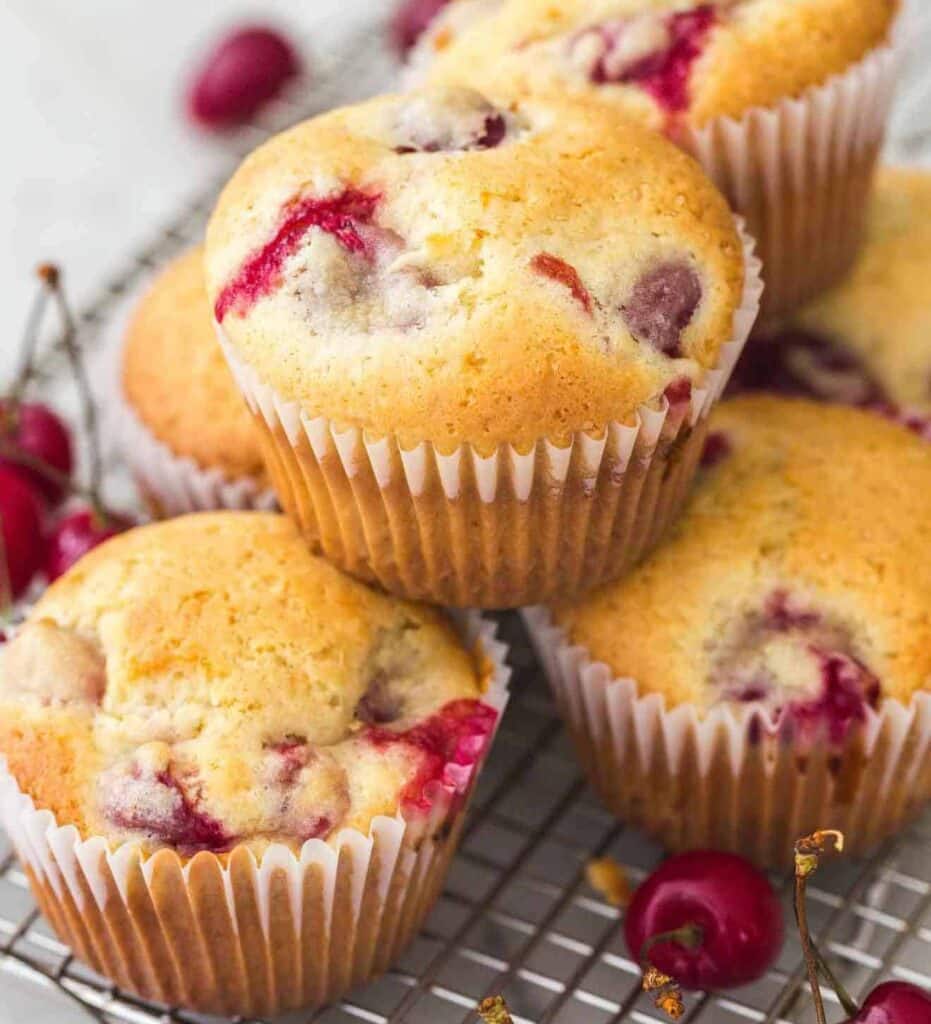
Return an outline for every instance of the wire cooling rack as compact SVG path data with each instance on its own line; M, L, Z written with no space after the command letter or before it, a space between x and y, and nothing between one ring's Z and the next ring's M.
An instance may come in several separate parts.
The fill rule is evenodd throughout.
M479 787L464 837L445 890L423 930L393 970L339 1004L315 1013L296 1013L284 1019L305 1024L462 1024L485 994L504 994L518 1024L658 1024L663 1019L639 989L639 970L623 945L621 915L585 883L585 866L594 857L613 856L635 885L662 857L659 847L607 815L585 784L516 614L501 615L501 631L512 647L513 697ZM812 926L848 988L857 996L889 977L931 986L931 813L867 861L835 861L819 872L809 889ZM145 1003L121 992L76 960L39 914L6 839L0 836L0 1018L38 1020L197 1024L211 1019ZM286 98L231 144L229 166L266 136L299 118L382 89L396 73L377 26L369 26L346 41L329 60L317 60L312 92ZM723 995L688 995L688 1024L807 1024L814 1020L797 942L790 924L786 945L776 966L757 984ZM176 252L200 238L220 180L198 194L92 298L80 317L80 339L88 352L101 348L139 285ZM916 0L908 34L921 58L913 60L893 123L891 153L897 159L931 159L931 8ZM40 366L39 380L54 393L62 389L62 363L54 348ZM791 921L788 881L774 877L784 896L787 922ZM111 459L109 484L120 487L121 467ZM838 1022L844 1015L834 1001L828 1009Z

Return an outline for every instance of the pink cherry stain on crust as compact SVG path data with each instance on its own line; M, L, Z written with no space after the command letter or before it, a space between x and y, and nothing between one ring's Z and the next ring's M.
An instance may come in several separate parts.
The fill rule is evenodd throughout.
M197 799L191 795L169 767L150 776L143 776L137 765L131 773L131 778L151 780L151 785L166 788L174 794L168 814L155 814L145 806L112 804L108 812L109 819L120 828L147 833L155 840L176 848L183 854L192 854L200 851L223 852L234 843L235 837L230 835L219 821L199 809Z
M609 74L603 59L596 66L591 76L597 84L633 84L648 92L667 113L675 115L687 109L690 101L689 88L692 67L703 51L706 38L718 20L714 5L704 4L692 10L674 13L666 19L665 24L670 36L669 45L642 58L616 76Z
M721 431L713 431L708 434L705 443L700 460L700 464L703 469L710 469L722 462L730 455L733 449L732 444L725 432Z
M347 252L365 257L371 256L368 246L359 229L370 224L381 196L349 188L324 198L314 196L297 197L285 205L283 218L273 238L246 261L234 277L221 291L214 305L215 318L220 324L231 311L244 317L258 300L274 291L281 283L283 266L287 259L294 254L309 231L317 228L333 236Z
M433 791L435 784L447 786L460 796L464 793L490 741L498 715L496 710L478 700L464 699L448 703L441 710L406 731L396 732L374 726L362 733L368 741L380 749L397 743L411 748L418 756L420 765L401 793L401 805L404 810L427 812L432 807Z

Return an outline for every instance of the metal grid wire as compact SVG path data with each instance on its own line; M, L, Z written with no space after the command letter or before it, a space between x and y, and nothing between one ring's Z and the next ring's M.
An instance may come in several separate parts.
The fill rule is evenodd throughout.
M512 646L513 698L480 783L463 841L444 892L421 933L391 972L337 1005L313 1014L293 1014L287 1020L325 1024L456 1024L469 1020L476 1003L487 994L505 995L517 1021L544 1024L659 1024L662 1018L639 989L639 970L627 953L619 924L622 912L606 904L585 882L585 866L592 857L613 856L636 884L661 858L660 848L609 816L586 786L516 614L501 616L502 633ZM838 861L821 870L809 890L812 925L850 990L857 996L885 978L897 977L931 987L931 814L867 861ZM78 962L39 915L7 841L0 835L0 970L47 988L54 987L74 1000L76 1021L83 1013L101 1022L198 1024L208 1018L145 1004L119 991ZM784 893L788 940L777 964L759 983L725 995L691 995L685 1021L706 1024L807 1024L813 1020L798 944L793 935L788 880L773 878ZM376 91L390 81L394 70L371 25L346 43L329 62L318 62L311 96L290 96L235 141L230 164L268 135L300 117ZM81 341L88 350L98 346L129 295L165 261L201 236L219 181L192 200L93 297L81 316ZM931 156L928 104L931 71L917 61L895 119L896 156L914 158ZM931 11L917 6L911 36L931 44ZM40 368L40 376L53 388L62 368L54 348ZM835 1002L829 1009L838 1021L843 1015Z

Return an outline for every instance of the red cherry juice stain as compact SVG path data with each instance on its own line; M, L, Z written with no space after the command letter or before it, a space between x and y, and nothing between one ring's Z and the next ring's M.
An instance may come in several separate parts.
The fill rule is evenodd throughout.
M401 805L404 810L430 811L433 786L438 783L451 788L458 794L464 793L480 760L488 747L498 715L496 710L478 700L463 699L446 704L440 711L406 731L396 732L376 727L368 728L363 735L377 747L384 748L398 743L412 749L420 761L418 769L401 793Z
M349 253L364 256L372 255L358 228L370 224L381 196L351 188L325 198L311 196L295 198L285 206L283 219L272 239L246 261L235 276L223 289L215 302L214 311L216 319L220 324L231 311L244 317L256 302L280 286L284 262L294 254L309 231L316 227L335 237Z
M579 302L588 314L592 313L592 300L590 294L583 284L575 268L558 257L548 253L542 252L534 256L530 264L533 271L558 283L567 288L575 300Z

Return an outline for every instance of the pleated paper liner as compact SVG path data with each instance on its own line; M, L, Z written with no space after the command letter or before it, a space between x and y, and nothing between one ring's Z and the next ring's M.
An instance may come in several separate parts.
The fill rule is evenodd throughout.
M147 506L155 518L168 518L188 513L220 509L265 511L277 509L277 501L274 491L253 478L229 476L218 468L204 468L188 457L179 456L152 434L121 396L116 398L113 428L118 434L121 455L128 466Z
M590 661L587 650L571 644L543 607L523 611L524 620L591 785L615 816L643 829L672 851L706 847L737 852L766 868L783 869L791 867L794 841L818 828L838 828L846 834L850 853L864 855L912 821L931 798L931 692L918 693L909 705L886 699L840 747L825 741L794 745L761 727L759 713L745 706L716 706L701 715L692 704L667 709L660 694L639 695L636 680L615 677L607 665Z
M762 284L752 241L741 229L746 268L742 300L716 366L685 401L671 404L664 397L657 408L641 406L632 423L611 422L599 438L580 432L563 448L542 437L525 452L506 444L484 457L467 444L444 454L427 441L407 450L393 437L370 438L359 428L344 429L277 395L238 355L218 328L233 373L247 399L260 430L267 467L284 510L296 521L310 546L347 572L405 597L460 607L508 608L573 595L618 576L652 549L678 514L701 455L709 411L720 396L757 315Z
M271 845L258 859L242 844L223 856L203 851L187 861L165 848L146 858L134 842L110 849L103 837L81 838L74 826L60 825L50 812L39 810L19 788L0 758L0 816L16 850L38 904L62 941L93 969L142 998L207 1013L263 1017L298 1008L322 1006L388 969L418 930L441 889L462 828L466 806L481 764L476 764L454 787L437 783L430 812L420 817L375 817L368 835L347 828L331 841L309 840L297 855L282 844ZM472 613L461 622L466 638L488 661L491 682L482 700L502 714L507 702L506 646L495 638L495 626Z
M900 32L896 27L890 35L890 41L827 82L772 107L751 109L739 118L718 117L699 129L684 128L674 141L695 156L745 221L757 244L766 286L761 313L763 319L788 314L838 281L851 266L859 251L874 171L884 138L901 62Z

